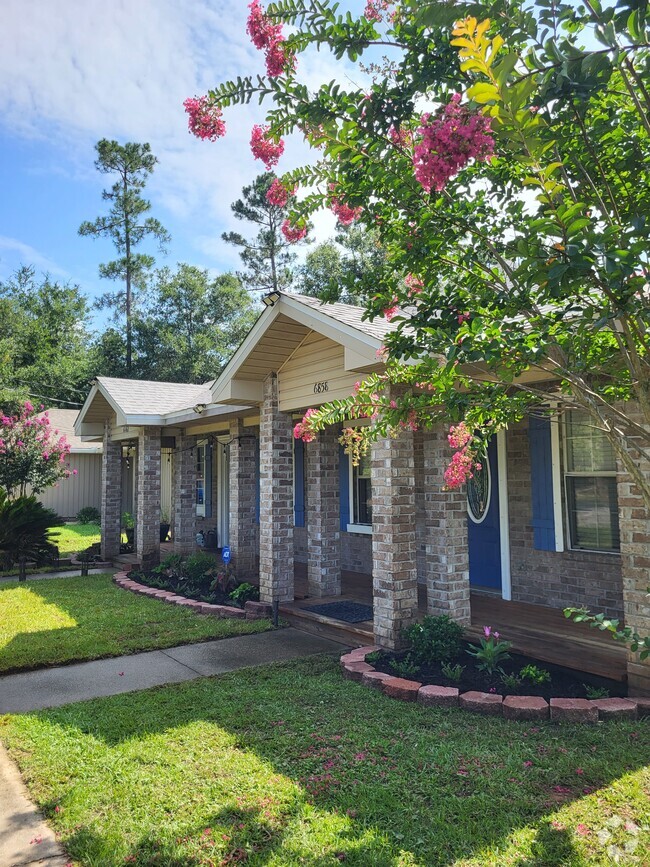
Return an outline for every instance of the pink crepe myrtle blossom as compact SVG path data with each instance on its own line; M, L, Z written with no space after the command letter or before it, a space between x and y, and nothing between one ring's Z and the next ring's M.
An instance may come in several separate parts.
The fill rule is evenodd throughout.
M255 47L265 52L265 57L267 72L270 77L276 77L287 71L294 71L296 62L295 53L290 50L282 33L282 23L274 24L258 0L252 0L248 7L250 11L248 16L246 29Z
M275 178L267 191L266 196L267 202L272 205L283 208L287 205L289 198L296 194L297 187L295 186L290 189L279 179Z
M450 446L455 449L460 449L467 445L472 440L472 435L464 421L455 426L451 426L447 438Z
M290 243L296 243L304 239L307 234L308 229L306 223L293 225L289 219L285 219L281 226L281 231L286 240Z
M27 400L15 415L0 412L0 487L4 489L10 497L26 495L28 487L35 495L54 485L60 478L68 478L73 474L67 462L70 451L70 445L64 436L60 436L58 431L52 431L47 413L37 414L32 403Z
M470 317L470 315L468 312L458 313L457 318L458 324L461 325L466 321L468 321Z
M404 282L407 288L407 293L410 298L416 295L421 294L424 288L424 283L421 278L420 278L410 273L405 277Z
M402 148L410 148L413 143L413 136L410 130L403 127L398 127L392 126L388 132L388 136L391 142L396 146Z
M315 433L312 428L310 420L318 411L314 408L309 408L303 417L302 421L295 425L293 433L295 439L300 439L304 442L311 442L315 440Z
M391 4L390 0L367 0L364 12L364 17L369 21L374 21L378 22L382 21L384 16L390 8Z
M455 176L473 159L479 161L488 161L494 154L494 140L491 129L491 119L483 115L473 113L465 106L460 105L461 94L454 94L450 102L435 117L429 113L423 114L416 135L416 143L413 155L413 165L416 179L426 192L443 190L451 178Z
M209 97L204 95L200 97L187 98L183 104L188 117L188 131L201 140L215 141L226 134L226 127L222 117L222 112L219 107L211 103Z
M278 163L280 157L284 151L284 143L281 139L277 142L272 139L270 132L270 127L257 124L252 129L250 144L253 155L256 159L261 159L268 171Z
M358 219L363 210L361 206L353 207L348 204L338 195L334 195L337 187L333 184L329 184L330 198L330 208L332 212L337 218L342 225L350 225Z

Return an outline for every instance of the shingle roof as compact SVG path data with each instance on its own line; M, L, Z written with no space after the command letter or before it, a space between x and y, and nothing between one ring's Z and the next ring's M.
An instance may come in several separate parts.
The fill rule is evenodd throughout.
M366 311L363 307L340 303L333 303L323 302L319 299L303 295L284 293L286 298L290 298L311 308L316 309L339 322L347 325L381 341L389 333L394 331L398 328L398 323L392 323L383 318L378 317L371 321L362 318Z
M73 410L58 408L54 407L46 410L49 418L52 431L58 430L59 434L64 436L74 452L85 451L97 452L99 445L95 442L86 442L76 435L74 429L74 423L78 415L78 410Z
M108 377L98 377L97 380L100 385L114 400L126 415L164 415L179 410L189 408L199 403L211 404L211 388L213 381L200 385L114 378Z

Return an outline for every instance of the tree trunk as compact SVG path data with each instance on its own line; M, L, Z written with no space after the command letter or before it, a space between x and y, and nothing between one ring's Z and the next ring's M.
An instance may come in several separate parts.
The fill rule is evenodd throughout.
M131 275L131 251L130 230L128 214L125 214L125 247L126 269L126 292L125 305L126 327L126 370L129 375L131 373L132 365L132 298ZM126 206L128 189L127 184L127 179L125 173L123 181L125 208Z
M18 561L19 571L19 582L26 582L26 559L24 556L20 556Z

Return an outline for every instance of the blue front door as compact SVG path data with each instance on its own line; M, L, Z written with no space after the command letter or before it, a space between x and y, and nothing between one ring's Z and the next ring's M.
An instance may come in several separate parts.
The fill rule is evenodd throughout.
M502 590L499 495L498 484L498 462L496 436L489 442L487 460L482 461L482 469L474 472L474 477L467 482L468 529L470 585L474 586Z

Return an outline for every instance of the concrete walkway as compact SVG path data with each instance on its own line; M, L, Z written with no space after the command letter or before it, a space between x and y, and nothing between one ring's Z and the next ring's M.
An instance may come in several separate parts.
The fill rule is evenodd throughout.
M81 577L81 571L79 567L74 569L43 573L28 574L27 581L22 583L22 587L27 587L31 581L44 580L56 578ZM102 574L115 574L118 570L111 566L102 568L91 568L88 573L89 575ZM0 582L13 582L18 583L18 574L10 576L0 576Z
M26 865L45 865L45 867L63 867L70 862L58 843L53 832L31 802L16 765L10 759L4 748L0 745L0 867L26 867Z
M0 678L0 714L23 712L64 705L72 702L134 691L170 683L176 683L244 668L325 652L340 652L344 645L291 628L276 631L236 637L107 659L5 676Z

